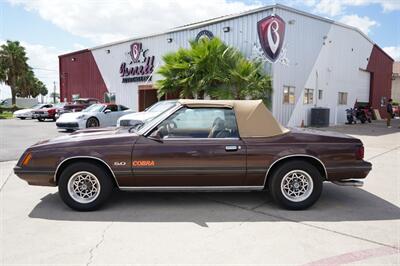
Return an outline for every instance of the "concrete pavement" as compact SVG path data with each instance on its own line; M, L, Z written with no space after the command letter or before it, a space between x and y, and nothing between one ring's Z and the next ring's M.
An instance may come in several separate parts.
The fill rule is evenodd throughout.
M149 264L235 264L248 265L252 264L307 265L400 265L400 196L399 192L400 152L400 137L399 128L386 129L380 121L371 125L340 126L329 130L349 132L363 140L366 150L366 159L373 163L373 168L363 188L341 187L326 183L320 201L307 211L288 211L279 209L265 193L114 193L110 203L98 212L82 213L71 211L60 200L56 188L35 187L29 186L10 172L14 163L0 163L2 185L0 193L1 226L0 243L0 262L4 265L23 264L72 265Z

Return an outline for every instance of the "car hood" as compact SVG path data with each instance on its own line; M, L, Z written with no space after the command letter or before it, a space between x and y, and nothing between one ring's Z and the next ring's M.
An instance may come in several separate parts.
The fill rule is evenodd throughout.
M31 112L35 109L23 109L21 110L15 111L14 114L17 114L15 115L20 114Z
M58 121L59 122L75 121L79 119L77 118L83 114L87 114L86 113L80 112L73 112L71 113L65 113L61 115Z
M152 118L161 113L159 112L135 112L137 113L133 113L125 115L119 118L119 120L131 120L140 121L144 121L150 118Z
M95 146L99 146L116 145L120 141L125 142L126 140L130 140L134 141L138 136L136 133L131 132L127 129L111 127L111 128L94 129L82 130L75 132L71 134L61 136L51 139L41 141L33 145L31 148L44 149L63 148L82 147Z

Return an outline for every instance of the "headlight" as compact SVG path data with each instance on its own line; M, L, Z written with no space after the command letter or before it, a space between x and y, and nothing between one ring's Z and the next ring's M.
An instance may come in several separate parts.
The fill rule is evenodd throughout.
M87 117L83 114L79 116L78 115L77 119L84 119Z

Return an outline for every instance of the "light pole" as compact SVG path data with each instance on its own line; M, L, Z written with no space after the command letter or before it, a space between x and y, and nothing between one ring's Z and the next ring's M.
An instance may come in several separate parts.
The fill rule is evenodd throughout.
M56 83L54 80L53 85L54 83L53 92L53 102L55 105L56 101Z

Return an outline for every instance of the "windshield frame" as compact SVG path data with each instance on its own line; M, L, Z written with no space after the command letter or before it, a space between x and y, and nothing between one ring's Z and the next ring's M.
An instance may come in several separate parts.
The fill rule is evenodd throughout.
M98 104L93 104L82 110L81 112L86 113L90 113L92 112L99 113L103 112L106 107L106 105L105 104L97 103ZM100 109L91 110L91 108L94 109L94 106L102 106L102 108Z
M147 108L145 112L164 112L172 108L176 105L177 101L173 100L165 100L167 101L162 101L155 103L149 107ZM169 107L167 108L163 108L163 110L153 110L159 108L166 105Z
M183 105L178 102L177 102L176 106L171 108L164 112L163 112L152 119L147 123L149 124L143 124L143 125L140 129L136 131L136 133L141 135L146 136L157 126L174 113L180 109L184 107Z

